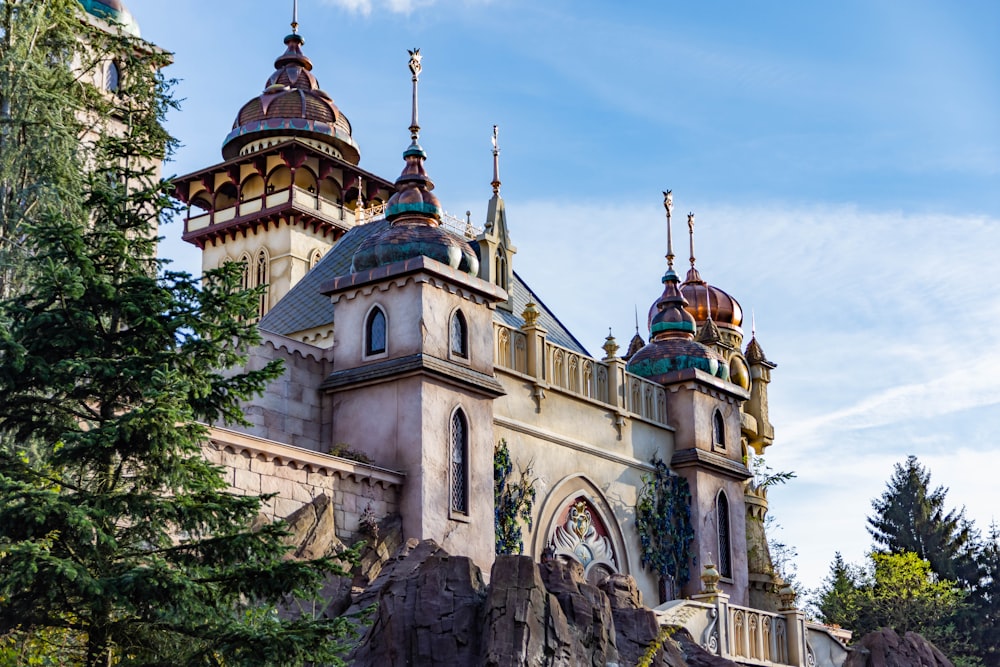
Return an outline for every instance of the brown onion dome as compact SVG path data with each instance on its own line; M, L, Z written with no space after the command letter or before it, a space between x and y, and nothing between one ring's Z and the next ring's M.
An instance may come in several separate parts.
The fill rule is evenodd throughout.
M680 288L688 303L687 308L698 323L710 319L718 324L737 326L741 326L743 321L743 310L736 299L721 289L705 282L701 277L696 268L692 266L687 273L685 281L681 284Z
M478 256L466 241L440 226L442 211L438 199L430 192L435 187L422 166L427 154L415 141L403 154L406 164L395 185L397 190L387 202L386 217L392 225L378 234L368 237L356 250L352 260L352 271L357 272L420 256L425 256L447 265L454 269L474 275L478 275L479 265Z
M266 137L303 137L317 140L336 149L343 159L355 165L360 161L359 147L351 136L351 124L335 104L329 94L322 90L312 71L312 62L302 52L303 38L295 32L285 37L286 51L273 63L276 70L267 81L263 92L246 103L238 113L232 129L223 142L222 155L227 160L238 156L247 145Z
M626 367L629 372L659 383L669 380L670 373L690 368L696 368L717 377L728 380L728 368L724 361L711 349L693 340L696 329L694 318L686 309L687 303L679 287L679 278L671 267L663 277L664 291L655 304L657 310L650 323L650 342L632 356Z

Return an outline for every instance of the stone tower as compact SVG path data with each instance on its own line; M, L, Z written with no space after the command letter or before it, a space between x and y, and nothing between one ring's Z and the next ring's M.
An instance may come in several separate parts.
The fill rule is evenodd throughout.
M364 206L380 206L393 192L393 184L358 167L361 153L351 134L350 122L320 85L312 71L314 65L302 50L304 42L293 19L291 34L284 38L285 52L274 61L275 72L268 78L263 91L243 105L222 147L223 162L174 180L177 198L189 206L183 238L202 249L202 271L212 270L231 260L244 263L244 287L270 286L262 297L259 310L262 315L288 292L350 228L365 221Z

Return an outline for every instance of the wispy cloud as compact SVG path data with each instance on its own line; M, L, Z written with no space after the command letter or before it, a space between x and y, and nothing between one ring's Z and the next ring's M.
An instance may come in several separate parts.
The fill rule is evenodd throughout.
M433 6L485 4L491 0L322 0L325 4L341 8L349 12L366 16L376 13L386 12L398 14L408 15L419 9L427 8Z

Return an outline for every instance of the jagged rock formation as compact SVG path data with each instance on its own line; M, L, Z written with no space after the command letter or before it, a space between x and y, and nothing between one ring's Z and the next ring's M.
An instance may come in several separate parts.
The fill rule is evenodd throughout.
M635 665L660 631L654 613L643 606L634 580L625 576L613 576L598 588L585 581L580 564L551 561L539 565L526 556L498 556L487 587L478 568L468 558L450 555L432 541L418 542L410 540L390 560L386 560L368 587L356 592L348 614L354 614L376 605L373 617L347 662L358 667L397 665L448 667L479 665L491 667L535 666L556 667ZM723 667L735 664L708 654L684 632L676 632L663 644L652 664L658 667Z
M931 643L919 634L908 632L901 637L891 628L883 628L877 631L867 634L854 644L854 651L849 656L844 667L953 667L953 663Z

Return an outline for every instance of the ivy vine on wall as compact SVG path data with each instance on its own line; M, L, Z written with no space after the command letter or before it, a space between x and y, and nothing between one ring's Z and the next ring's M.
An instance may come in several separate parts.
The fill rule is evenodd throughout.
M500 555L519 554L523 553L523 545L521 520L530 531L532 527L532 510L536 496L535 484L536 480L532 475L532 464L519 468L518 473L514 475L514 467L505 439L500 439L494 449L495 543L495 554Z
M655 457L652 462L655 469L652 474L643 476L643 486L638 498L636 508L636 523L641 545L641 561L644 567L649 568L675 586L681 586L689 580L692 556L690 547L694 537L691 521L691 496L687 480L673 473L661 459Z

